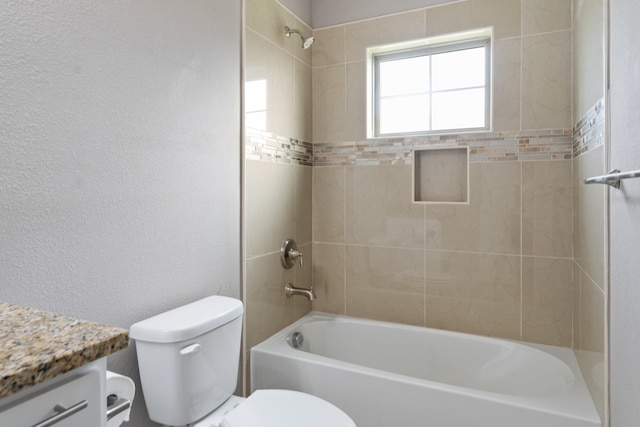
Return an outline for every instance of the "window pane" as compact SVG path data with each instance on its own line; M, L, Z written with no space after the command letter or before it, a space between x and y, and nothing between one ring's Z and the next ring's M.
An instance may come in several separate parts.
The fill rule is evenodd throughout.
M380 94L382 97L422 93L428 92L429 72L429 59L426 55L418 57L387 61L381 61L379 65L379 70Z
M485 85L485 47L477 48L435 54L432 57L432 87L434 91L483 86Z
M485 126L485 92L482 87L481 89L475 89L436 93L432 95L433 99L432 126L433 131L434 130L481 128Z
M405 132L428 131L429 99L428 95L414 95L409 96L389 98L380 100L380 110L379 133L384 134Z

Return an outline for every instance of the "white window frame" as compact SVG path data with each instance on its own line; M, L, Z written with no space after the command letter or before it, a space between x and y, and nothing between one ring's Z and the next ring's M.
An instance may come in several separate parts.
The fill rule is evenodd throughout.
M486 31L479 37L467 38L458 35L454 41L436 42L431 39L421 42L413 42L408 46L400 45L375 48L369 50L371 76L369 80L371 85L369 108L371 120L369 128L373 131L371 136L380 138L402 136L451 133L458 133L476 131L487 131L491 129L491 93L491 36ZM451 52L479 47L485 47L485 88L484 126L471 128L438 129L432 130L432 117L433 112L431 108L432 96L429 96L429 129L424 131L412 131L380 134L380 98L379 63L388 60L393 60L432 55L445 52ZM429 82L429 94L441 92L452 92L457 90L470 89L473 87L440 91L431 91L431 82Z

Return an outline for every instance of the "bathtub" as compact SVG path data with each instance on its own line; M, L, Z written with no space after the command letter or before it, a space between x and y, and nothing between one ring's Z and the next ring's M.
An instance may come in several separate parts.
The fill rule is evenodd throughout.
M566 348L520 343L465 334L313 312L251 349L251 389L279 388L303 391L328 400L343 410L361 427L597 427L601 423L572 351ZM298 348L294 348L292 336L299 331L305 340Z

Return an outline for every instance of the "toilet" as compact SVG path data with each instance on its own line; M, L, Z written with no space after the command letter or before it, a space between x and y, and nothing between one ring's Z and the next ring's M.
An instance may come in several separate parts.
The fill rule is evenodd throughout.
M241 301L230 297L211 296L136 323L130 327L130 337L136 341L138 362L144 398L149 415L153 421L169 426L214 427L355 427L355 423L340 409L328 402L312 395L290 390L258 390L247 398L233 396L236 386L240 353L243 307Z

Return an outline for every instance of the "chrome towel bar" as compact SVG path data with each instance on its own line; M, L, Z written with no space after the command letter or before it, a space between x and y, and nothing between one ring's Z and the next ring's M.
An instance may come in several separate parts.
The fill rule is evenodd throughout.
M617 189L621 188L620 187L620 181L625 179L636 178L640 178L640 170L625 172L621 173L618 169L614 169L608 173L610 174L583 179L585 184L592 184L596 183L609 185Z

